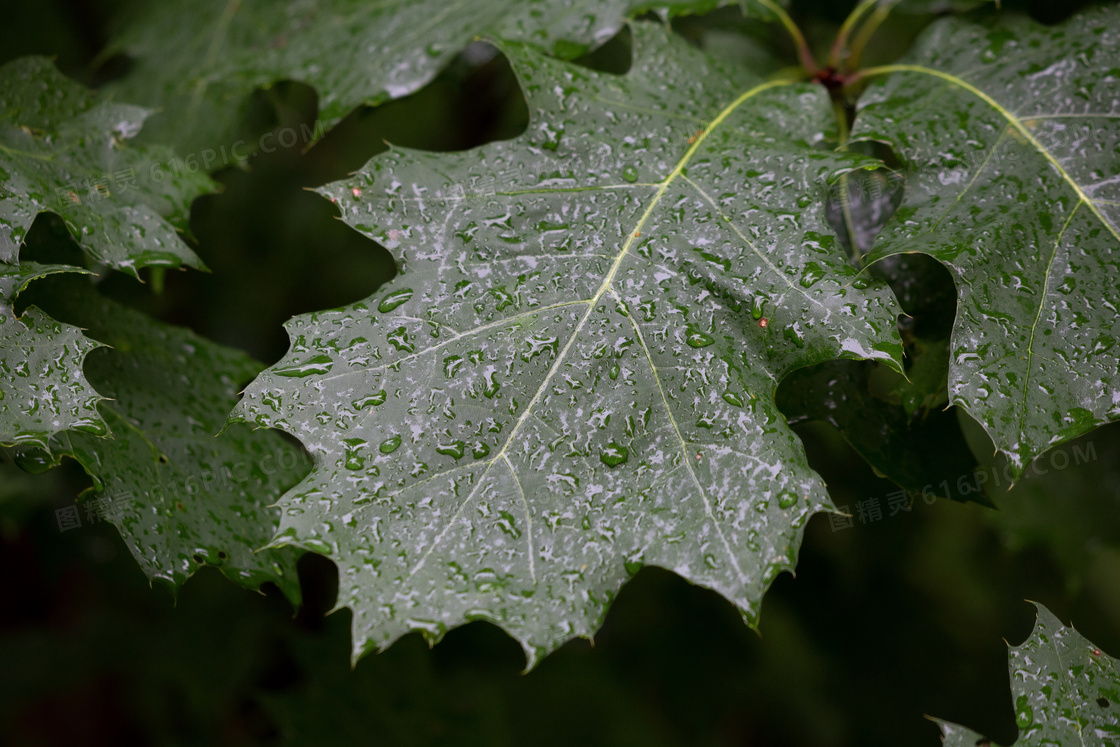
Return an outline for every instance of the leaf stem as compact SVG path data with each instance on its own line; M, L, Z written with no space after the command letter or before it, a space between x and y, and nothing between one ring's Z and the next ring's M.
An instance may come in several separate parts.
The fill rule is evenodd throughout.
M846 69L858 69L864 49L879 27L887 18L898 0L882 0L876 7L875 11L859 31L851 44L845 65Z
M810 75L815 74L819 68L802 32L784 9L773 0L756 0L762 5L774 13L790 35L796 48L801 65Z
M848 16L842 24L830 50L828 61L829 66L835 69L839 69L845 51L848 45L848 40L853 30L865 14L879 3L879 0L862 0Z

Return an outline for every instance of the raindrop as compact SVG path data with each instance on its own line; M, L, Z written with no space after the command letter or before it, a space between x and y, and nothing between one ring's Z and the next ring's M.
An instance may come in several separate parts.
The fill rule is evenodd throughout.
M406 288L386 295L381 301L378 306L378 311L382 313L386 313L391 311L408 301L413 297L414 290Z
M457 460L463 456L465 452L465 446L464 442L456 440L446 444L437 444L436 449L437 453L444 455L450 456Z
M444 359L444 369L445 375L448 379L452 379L464 362L463 358L457 355L452 355Z
M406 622L410 630L417 630L421 631L425 638L432 641L441 639L446 631L446 627L442 622L422 619L410 619Z
M352 402L352 406L356 411L360 411L372 406L376 406L385 403L387 396L385 390L383 389L375 393Z
M500 388L495 375L495 371L491 369L487 371L485 375L487 383L487 385L483 392L486 398L491 399L496 395Z
M690 324L686 336L686 342L690 347L697 348L707 347L716 341L713 337L691 325Z
M637 169L631 165L627 165L623 170L622 175L625 180L630 183L633 183L637 181L638 175Z
M516 539L520 539L521 533L517 527L513 515L506 511L500 511L497 526L505 533Z
M600 457L601 461L609 467L613 468L624 463L628 460L629 453L627 448L612 441L601 454Z
M329 356L323 355L317 355L302 363L275 369L272 372L279 376L290 377L305 377L313 375L321 375L330 371L333 366L333 362Z
M798 348L805 348L805 339L804 335L797 324L792 324L784 328L783 337Z
M382 453L388 454L393 452L402 444L402 439L400 435L395 435L385 440L380 444L379 449Z
M808 262L803 271L799 282L802 287L809 288L825 276L825 272L816 262Z
M763 308L766 302L766 299L756 297L753 302L751 312L753 317L757 320L763 318L764 308Z
M387 336L388 341L400 352L411 353L415 352L415 346L411 343L406 327L402 326L389 333Z
M476 590L480 592L490 592L500 587L500 583L497 575L491 568L485 568L476 573L473 578Z
M723 392L722 398L728 403L737 407L742 407L744 403L743 399L737 394L731 391Z

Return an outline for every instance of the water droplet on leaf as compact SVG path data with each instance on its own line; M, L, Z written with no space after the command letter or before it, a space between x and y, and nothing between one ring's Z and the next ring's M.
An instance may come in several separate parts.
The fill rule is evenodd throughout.
M628 459L629 453L627 448L612 441L601 454L600 457L603 463L612 468L625 463Z

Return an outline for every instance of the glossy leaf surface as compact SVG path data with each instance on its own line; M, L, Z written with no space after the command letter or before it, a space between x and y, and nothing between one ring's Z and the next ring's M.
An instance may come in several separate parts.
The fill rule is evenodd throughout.
M27 56L0 67L0 228L0 262L15 263L19 248L38 213L49 210L61 216L90 259L133 274L145 266L201 266L201 262L179 237L175 227L185 228L187 211L191 200L211 186L204 173L173 170L173 151L163 147L133 148L125 142L136 135L151 112L140 107L103 100L57 71L50 59Z
M1115 747L1120 744L1120 661L1107 655L1071 627L1066 627L1045 607L1038 605L1038 619L1031 637L1021 645L1009 648L1009 671L1019 737L1015 744L1020 747L1030 747L1035 745ZM945 747L971 747L987 743L980 735L966 728L945 722L939 722L943 730Z
M1002 15L986 26L951 18L934 24L905 63L866 71L873 82L860 101L852 137L889 143L909 171L905 199L879 236L870 258L905 252L927 252L947 265L958 287L958 312L950 349L949 395L985 426L997 447L1008 455L1016 473L1046 449L1120 416L1120 311L1114 293L1120 282L1120 104L1115 73L1120 67L1120 9L1111 5L1087 11L1058 26L1042 26L1020 16Z
M390 150L348 180L324 188L347 222L392 249L402 274L377 295L345 309L298 317L288 325L292 343L288 355L249 387L235 417L288 431L303 441L317 462L312 475L280 500L284 513L278 541L326 552L341 568L340 604L354 609L356 653L387 644L412 628L438 638L445 629L476 617L498 621L535 657L576 635L591 635L618 589L642 563L663 566L727 596L753 622L764 590L777 573L793 566L802 529L810 514L829 506L823 485L773 401L777 380L795 368L839 356L899 362L894 300L882 284L859 281L830 231L818 198L828 176L859 162L819 146L832 119L827 94L820 86L761 81L739 68L725 68L656 25L634 26L635 65L624 77L591 72L513 44L505 48L529 101L531 121L525 136L456 155ZM682 90L672 81L697 80Z

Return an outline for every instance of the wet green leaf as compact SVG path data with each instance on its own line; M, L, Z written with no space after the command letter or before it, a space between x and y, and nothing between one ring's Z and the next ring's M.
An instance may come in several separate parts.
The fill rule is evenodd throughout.
M1019 737L1015 744L1024 747L1038 745L1115 747L1120 744L1120 661L1107 655L1071 627L1066 627L1045 607L1038 605L1038 619L1033 633L1022 645L1009 647L1009 672ZM944 747L971 747L989 743L978 734L964 727L938 720L943 732Z
M81 429L103 434L107 430L96 406L101 397L86 379L82 368L84 359L98 344L83 336L79 328L56 321L33 306L26 309L22 316L17 316L13 307L16 296L34 280L53 274L83 271L73 267L30 263L11 265L0 263L0 445L26 444L45 448L52 435L68 429Z
M822 86L760 80L740 68L722 66L657 25L634 25L635 65L622 77L588 71L513 43L503 46L527 95L532 119L523 137L461 153L436 154L394 149L372 160L351 179L324 188L347 222L392 249L402 274L373 297L343 309L298 317L289 324L290 352L249 387L234 417L296 434L316 458L314 473L281 499L283 518L276 545L293 544L327 553L340 567L340 605L354 609L356 656L416 628L437 640L447 628L478 618L497 621L523 644L531 661L575 635L590 636L631 569L656 564L726 595L754 622L763 592L777 573L793 566L803 526L814 512L830 507L823 485L773 401L776 382L796 368L838 356L900 362L895 304L884 284L859 281L828 227L820 197L829 176L862 160L821 147L832 114Z
M614 35L628 15L653 10L667 16L708 10L731 2L727 0L678 0L674 2L631 0L549 0L485 0L473 2L414 0L407 2L357 3L345 0L277 4L268 0L167 0L157 3L136 3L111 48L135 61L128 75L110 87L122 99L167 108L163 135L186 151L234 145L238 126L245 114L246 94L285 78L306 83L318 91L320 117L331 125L360 104L374 104L411 94L427 83L480 33L531 43L561 57L575 58ZM785 1L740 0L741 6L757 15L770 15L765 5L786 5ZM303 144L308 146L315 133L304 133Z
M84 498L86 515L113 522L147 576L180 585L202 564L216 565L229 577L251 589L271 580L295 603L300 599L295 563L299 554L289 548L256 552L272 538L280 512L270 504L308 471L307 459L299 449L275 433L234 426L217 436L242 384L258 372L261 366L240 352L221 347L190 332L162 324L100 296L87 282L59 285L51 291L51 314L88 328L88 335L110 347L93 352L86 365L90 381L109 398L99 408L112 433L110 439L69 431L56 436L49 445L55 462L65 456L76 459L93 479L94 487Z
M947 264L958 287L958 312L950 349L949 396L981 423L1018 472L1043 451L1120 416L1120 359L1115 291L1120 282L1120 117L1116 109L1115 78L1120 65L1120 8L1110 6L1091 9L1057 26L1043 26L1022 17L1002 14L986 25L948 18L932 26L905 63L867 70L872 84L861 99L852 137L889 143L909 170L905 199L877 239L871 259L904 252L925 252Z
M190 200L210 188L209 179L197 169L193 173L180 166L173 171L173 152L165 147L131 147L126 141L136 135L151 112L140 107L108 101L61 75L47 58L28 56L0 67L0 186L0 262L13 263L35 217L44 210L59 214L91 260L134 274L142 267L202 266L200 261L181 239L175 229L184 229Z

